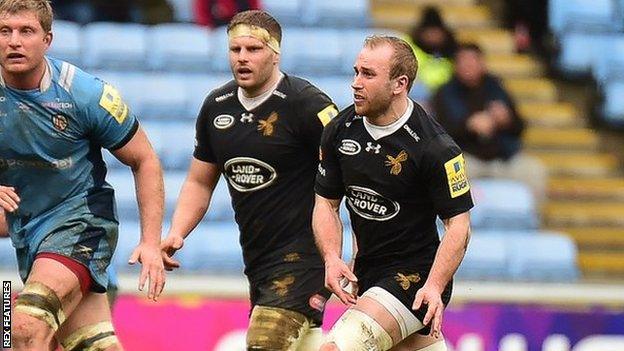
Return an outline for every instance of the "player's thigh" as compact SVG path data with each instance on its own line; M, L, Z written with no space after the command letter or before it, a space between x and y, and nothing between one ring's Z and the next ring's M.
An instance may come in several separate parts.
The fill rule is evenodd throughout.
M22 321L33 321L32 327L47 325L52 331L56 331L65 321L67 316L72 313L81 300L82 296L78 279L72 271L60 262L47 258L37 258L34 262L27 279L23 290L19 295L15 306L15 316L16 324L20 325Z
M248 350L254 350L271 351L275 350L292 351L296 350L304 338L310 330L312 321L307 317L301 313L283 308L255 305L251 314L246 340Z
M427 351L445 351L447 350L445 342L443 336L435 337L428 335L423 335L416 333L412 334L398 344L393 347L390 351L414 351L418 350Z
M100 351L119 350L123 350L115 334L112 324L112 318L108 301L107 295L102 293L97 293L91 292L85 296L66 322L57 333L57 338L62 344L65 351L96 350Z

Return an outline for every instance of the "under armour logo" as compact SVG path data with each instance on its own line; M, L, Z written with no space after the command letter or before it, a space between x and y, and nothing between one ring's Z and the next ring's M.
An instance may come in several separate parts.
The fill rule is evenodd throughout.
M81 245L80 244L76 246L74 250L76 254L82 254L86 256L89 256L93 251L93 249L83 245Z
M245 123L252 123L254 119L254 117L253 113L242 113L241 116L240 122Z
M375 154L379 154L380 152L381 145L379 144L374 144L371 142L367 142L367 147L364 149L368 152L372 152L371 151Z

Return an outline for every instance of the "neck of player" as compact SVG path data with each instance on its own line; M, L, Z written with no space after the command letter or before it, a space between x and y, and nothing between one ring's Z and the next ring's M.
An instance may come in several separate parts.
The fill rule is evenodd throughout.
M2 76L6 85L12 88L22 90L30 90L35 89L40 87L41 81L45 75L46 67L46 61L42 60L38 66L31 70L26 72L14 73L7 72L5 69L2 69Z
M401 95L394 97L391 102L386 109L375 116L366 116L368 121L372 124L379 126L386 126L391 124L395 122L404 115L408 107L408 97L402 94Z
M248 98L254 98L266 92L274 86L275 86L280 78L280 71L278 66L275 66L273 70L269 79L261 85L257 87L249 88L242 88L243 95Z

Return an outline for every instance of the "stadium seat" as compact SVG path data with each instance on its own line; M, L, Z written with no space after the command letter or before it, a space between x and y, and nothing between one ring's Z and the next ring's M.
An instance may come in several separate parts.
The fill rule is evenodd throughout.
M109 171L106 177L106 181L114 188L118 214L119 214L120 219L138 219L139 217L136 195L135 185L133 175L130 169L126 168L127 169L117 169Z
M603 109L603 118L608 122L620 125L624 125L624 104L622 103L624 96L624 79L611 81L606 84L604 88L604 94L605 98L602 109Z
M83 63L86 67L91 68L121 70L143 70L146 66L146 26L140 24L122 23L95 22L89 24L84 27L83 41Z
M342 52L341 47L342 39L339 31L331 29L303 28L284 28L282 44L283 52L281 56L281 67L287 72L292 72L298 74L308 73L311 74L337 74L341 72Z
M184 77L185 85L184 90L188 100L187 113L186 111L185 116L194 120L195 120L205 99L210 92L216 88L232 80L232 76L229 74L219 74L214 73L210 74L200 75L194 74L188 75Z
M477 229L493 228L500 229L533 229L538 227L539 221L535 200L528 186L522 183L516 181L503 179L476 179L471 182L472 192L476 206L471 211L471 222L473 227Z
M509 251L506 242L506 237L501 235L473 235L464 258L457 272L458 279L480 279L501 280L507 278L508 272L508 262Z
M193 0L166 0L172 6L174 14L174 19L178 22L194 22Z
M148 31L148 41L150 49L150 53L147 58L148 65L151 69L163 71L207 72L211 70L212 52L212 43L211 32L205 27L197 25L185 23L167 23L154 26Z
M188 113L188 100L186 92L186 85L185 76L176 74L169 74L150 73L142 75L140 74L135 77L140 80L137 84L141 89L134 92L140 99L140 103L135 108L137 115L144 119L162 119L177 120L184 116Z
M262 3L267 12L273 15L278 22L283 26L296 25L300 24L302 19L302 10L303 0L291 0L287 1L281 0L263 0ZM305 6L309 6L309 2L306 2Z
M351 87L352 77L350 76L329 76L325 77L309 77L308 80L328 95L335 103L339 109L345 108L353 103L353 91Z
M77 66L81 66L81 56L82 52L80 32L82 28L77 23L60 20L56 20L53 24L53 29L54 37L48 53L51 57L57 58L71 63Z
M315 0L307 2L304 8L304 14L301 19L305 25L319 27L340 27L345 28L366 27L370 24L369 5L369 0L363 0L338 1L334 0Z
M595 56L592 65L592 73L597 82L604 84L609 80L620 79L624 79L624 34L620 33L605 37L603 47L608 49Z
M571 31L585 32L590 31L615 31L621 29L623 24L619 13L615 1L611 0L552 0L548 2L549 16L549 26L556 35Z
M234 212L228 187L227 182L222 176L213 192L208 212L205 218L210 221L214 221L234 223Z
M511 277L516 280L525 281L573 281L577 279L579 275L579 271L577 265L577 250L576 246L571 238L565 235L554 233L543 232L533 236L507 236L509 271Z
M11 239L7 238L0 238L0 270L10 270L17 269L17 260L16 258L15 249L12 245Z
M352 75L354 71L353 67L359 53L363 46L365 38L374 34L401 36L403 35L390 29L376 28L360 28L358 29L346 29L340 31L340 37L341 39L340 44L342 52L341 71L343 74Z
M590 73L593 63L597 61L599 56L604 54L606 50L605 44L608 42L609 34L585 33L566 33L560 39L561 51L557 60L557 66L562 73L570 77L577 77L587 75Z
M220 27L213 29L212 34L213 55L212 68L214 71L221 72L231 72L229 64L229 41L227 33L225 27Z
M240 273L243 269L242 251L239 242L239 232L236 224L224 222L202 222L185 241L184 249L179 253L179 259L182 267L192 270L205 272L210 271L221 273Z

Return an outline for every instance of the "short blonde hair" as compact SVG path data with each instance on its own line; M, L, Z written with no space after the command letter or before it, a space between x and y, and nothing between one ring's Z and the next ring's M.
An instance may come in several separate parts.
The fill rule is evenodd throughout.
M51 30L53 19L53 12L49 0L0 0L0 14L6 13L11 14L15 14L24 11L33 11L37 16L40 24L45 32L50 32Z
M414 81L415 81L418 67L418 62L412 49L406 41L398 37L381 35L373 35L366 38L364 43L364 47L373 48L383 45L388 45L393 48L394 52L391 59L390 66L390 79L396 78L402 75L406 75L408 78L408 92L410 91Z

